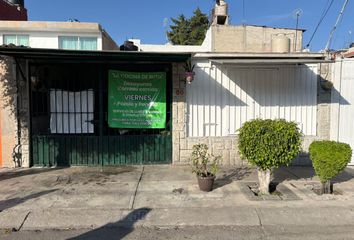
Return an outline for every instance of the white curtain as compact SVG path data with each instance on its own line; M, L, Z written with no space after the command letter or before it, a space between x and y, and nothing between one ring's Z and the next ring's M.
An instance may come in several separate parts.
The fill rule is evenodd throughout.
M17 39L16 35L5 35L3 36L4 44L12 44L17 45Z
M83 50L97 50L97 38L87 37L80 37L80 49Z
M94 120L94 94L93 90L90 90L78 92L72 92L54 89L50 89L50 102L51 114L50 125L51 133L68 134L81 134L94 133L94 125L92 121Z
M17 38L17 42L18 46L29 46L29 36L23 35L18 35Z
M59 48L62 49L73 50L77 50L78 48L78 37L59 37Z

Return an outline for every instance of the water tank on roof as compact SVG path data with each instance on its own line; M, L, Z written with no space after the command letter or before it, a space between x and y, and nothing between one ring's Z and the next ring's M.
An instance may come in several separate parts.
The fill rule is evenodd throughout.
M272 42L272 52L277 53L289 53L290 51L290 39L284 34L277 34L277 35L273 37Z
M228 25L229 20L228 11L228 4L223 0L216 0L215 8L213 10L212 15L213 21L213 25Z
M12 4L17 5L24 6L24 0L6 0Z
M215 15L218 16L227 16L228 14L228 5L225 1L221 0L220 2L219 0L219 4L216 4L215 11Z

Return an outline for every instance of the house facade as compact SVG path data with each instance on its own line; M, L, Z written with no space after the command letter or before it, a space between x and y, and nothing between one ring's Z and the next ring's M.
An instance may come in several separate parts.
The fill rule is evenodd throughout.
M118 46L105 30L97 23L69 22L47 22L25 21L0 21L0 45L8 45L12 44L16 46L22 46L34 48L59 49L76 50L93 50L97 51L104 50L119 50Z
M292 164L297 165L306 165L310 164L307 153L308 148L312 141L329 139L331 92L320 87L321 76L328 77L327 73L328 69L323 69L328 65L322 54L236 54L198 53L193 56L195 67L195 80L184 89L185 95L176 113L179 121L178 128L182 130L174 135L174 155L178 154L180 163L188 163L193 145L201 142L207 144L214 155L219 155L223 157L223 164L241 166L247 164L240 158L237 148L237 137L238 129L247 121L254 119L283 119L296 122L303 135L303 144L302 153Z
M0 55L2 56L0 72L2 99L2 136L1 140L2 152L2 167L59 166L102 166L152 164L172 164L176 158L173 154L173 133L178 126L176 116L172 112L179 107L180 90L184 85L183 63L190 58L190 54L96 51L74 51L51 49L13 48L0 48ZM158 101L152 101L153 96L158 96Z
M223 156L222 164L241 166L247 164L239 156L237 150L237 129L246 121L257 118L283 118L297 123L304 136L303 153L293 163L303 165L309 164L307 153L309 144L314 140L330 138L329 126L330 122L330 93L320 87L321 75L326 76L322 66L327 64L322 54L235 54L199 53L192 56L196 73L195 80L190 84L186 84L183 65L192 55L184 53L109 52L72 51L16 48L1 48L0 54L7 57L2 63L2 83L9 82L18 83L11 88L3 85L1 90L5 93L15 92L5 98L2 113L12 117L2 122L3 130L2 138L3 158L3 166L11 166L15 164L23 166L76 166L158 164L188 164L193 145L197 143L207 143L213 154ZM164 108L164 115L156 118L164 121L161 126L154 127L146 126L125 120L117 125L112 122L130 118L144 119L149 113L135 112L133 105L123 108L137 98L137 90L118 85L118 95L123 94L125 99L118 101L117 105L110 105L111 76L124 71L125 82L140 75L147 80L146 73L163 74L165 83L146 91L155 91L162 86ZM110 115L112 106L114 114L123 112L123 115ZM143 84L150 85L154 79ZM130 94L126 94L126 90L134 91ZM121 106L114 110L114 106Z
M135 41L141 51L133 52L106 51L101 37L99 25L80 23L61 23L63 34L43 40L49 46L45 49L31 45L31 35L29 34L29 48L0 48L2 58L0 76L2 85L0 90L4 93L2 105L2 118L2 166L98 166L152 164L188 164L194 143L207 143L213 154L222 156L222 165L242 166L247 164L237 153L237 131L245 121L258 118L267 119L281 118L296 122L303 135L303 153L292 163L296 165L310 165L307 152L309 144L315 140L330 139L331 109L331 89L326 89L323 84L332 78L331 63L324 54L304 53L300 51L303 30L252 26L230 26L223 16L219 19L210 28L202 46L145 45ZM96 38L92 31L96 31L97 46L102 45L103 52L78 48L81 44L81 37ZM189 59L195 66L195 80L190 84L186 83L184 65ZM75 34L76 29L84 26L86 30ZM59 46L76 46L70 50ZM17 28L12 25L14 36ZM73 41L65 42L66 38Z

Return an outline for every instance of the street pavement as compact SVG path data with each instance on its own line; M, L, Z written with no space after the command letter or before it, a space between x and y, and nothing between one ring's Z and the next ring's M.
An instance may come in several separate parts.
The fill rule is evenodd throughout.
M297 198L280 198L276 196L266 199L250 197L244 190L248 183L257 181L257 173L255 169L247 167L239 168L223 168L218 174L214 190L209 193L199 191L195 177L188 166L143 166L137 167L85 168L78 167L58 169L0 169L0 239L175 239L354 239L354 168L347 168L335 181L336 195L320 196L311 190L319 184L312 168L300 167L285 167L275 171L272 180L292 193Z

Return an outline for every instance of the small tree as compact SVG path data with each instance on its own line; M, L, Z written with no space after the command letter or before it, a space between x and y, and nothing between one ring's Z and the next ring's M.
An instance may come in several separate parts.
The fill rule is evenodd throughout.
M331 141L314 141L310 146L309 150L311 159L316 173L322 183L321 194L331 194L331 179L345 169L348 164L351 160L352 154L352 149L348 144Z
M258 167L259 189L261 194L269 194L269 189L271 173L272 169L280 167L282 165L287 165L299 154L301 145L301 134L296 123L283 120L263 120L257 119L245 123L239 131L239 139L238 146L240 154L250 162L250 164Z
M167 34L169 41L176 45L200 45L203 43L207 30L209 26L209 22L208 15L201 12L202 11L198 8L193 12L193 16L189 19L182 14L175 18L171 18L173 25L170 26L170 31L167 32Z
M208 146L205 144L194 144L191 158L192 164L192 172L196 174L197 176L202 177L206 177L215 176L219 168L218 164L221 158L220 156L216 156L216 157L213 155L208 153Z

